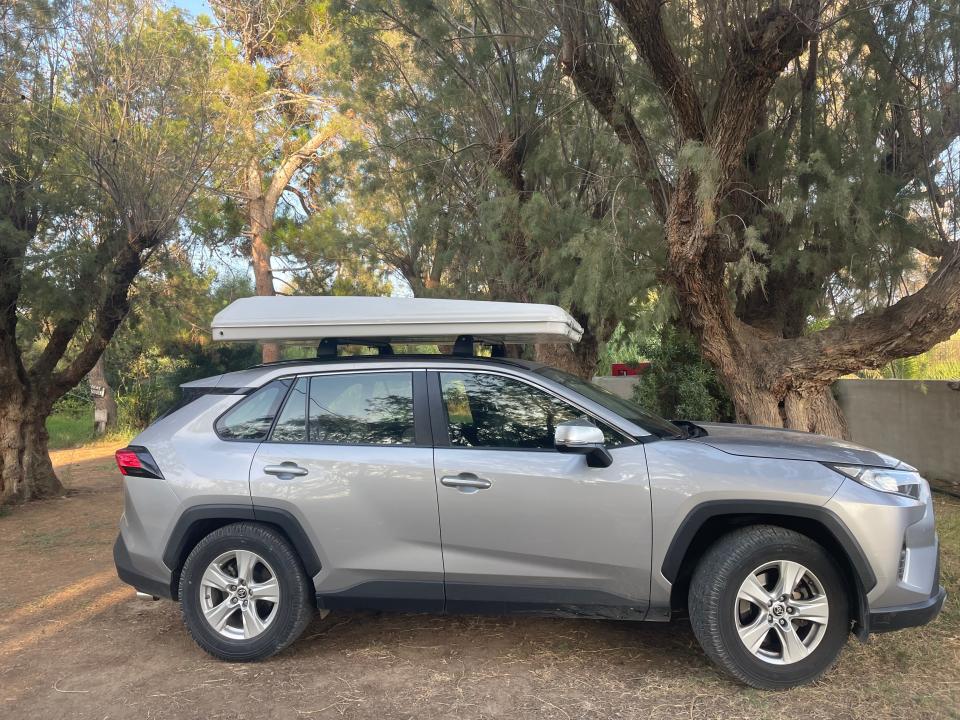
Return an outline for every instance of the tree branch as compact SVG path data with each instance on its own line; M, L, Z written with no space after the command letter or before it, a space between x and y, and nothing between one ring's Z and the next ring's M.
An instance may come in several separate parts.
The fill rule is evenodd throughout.
M151 251L161 244L162 237L155 234L131 238L118 253L105 278L106 290L97 310L92 333L74 359L62 370L51 375L48 387L49 397L54 401L81 381L96 363L129 311L129 289Z
M714 148L724 180L732 176L741 162L746 144L765 111L768 96L776 81L788 64L800 56L816 32L821 7L820 0L792 0L788 8L777 3L756 17L743 19L741 31L732 37L723 78L720 83L709 128L710 144Z
M650 68L657 85L668 101L668 105L680 131L680 141L704 141L707 134L699 97L688 70L677 56L664 28L661 12L662 1L658 0L610 0L612 5L640 55Z
M562 37L559 59L562 70L615 133L619 141L631 151L658 216L662 221L666 218L672 189L662 172L628 105L619 96L617 82L592 49L592 44L587 38L582 20L577 11L563 8L561 17Z
M274 174L265 195L265 203L268 215L272 217L279 199L296 172L302 168L317 152L324 145L337 135L337 130L331 123L327 123L324 127L316 132L294 152L287 157Z
M806 336L785 342L783 355L775 366L780 372L829 383L844 374L865 368L877 368L894 359L916 355L951 337L960 327L960 252L954 250L923 288L881 311L861 315L848 321L840 322Z

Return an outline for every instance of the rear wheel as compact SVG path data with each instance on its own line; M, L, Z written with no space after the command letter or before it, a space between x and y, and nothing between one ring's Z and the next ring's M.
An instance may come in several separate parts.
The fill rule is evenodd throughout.
M688 604L694 633L708 656L729 674L751 686L767 689L782 689L806 683L818 678L832 666L846 640L849 624L848 601L844 585L833 561L822 547L804 535L776 526L750 526L733 532L719 540L700 561L691 582Z
M253 523L237 523L220 528L203 539L191 552L182 570L179 593L184 621L196 642L210 654L227 661L250 661L264 659L283 649L298 637L312 617L313 605L310 583L297 556L284 537L271 528Z

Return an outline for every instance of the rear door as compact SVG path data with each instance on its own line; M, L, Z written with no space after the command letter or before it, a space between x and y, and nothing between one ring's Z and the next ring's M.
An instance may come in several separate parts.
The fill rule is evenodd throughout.
M260 445L251 468L251 493L255 506L276 506L296 514L317 548L322 567L315 580L322 607L380 607L442 610L443 604L443 568L428 411L425 402L425 370L397 370L333 372L297 378L268 440Z
M642 617L648 605L651 531L649 487L643 447L591 417L603 429L614 460L609 468L589 468L583 455L561 454L553 448L553 430L559 422L585 416L584 410L523 379L485 371L444 371L430 372L429 385L434 432L440 439L434 455L442 532L447 607L452 610L547 610L608 617Z

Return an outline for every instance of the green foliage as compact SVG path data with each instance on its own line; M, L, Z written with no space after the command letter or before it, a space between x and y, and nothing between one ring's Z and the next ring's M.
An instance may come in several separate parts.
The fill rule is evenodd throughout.
M91 441L94 437L94 423L92 405L83 412L56 410L46 419L46 428L49 435L49 447L53 450L75 447Z
M633 398L643 406L667 418L709 421L732 421L734 413L731 402L712 369L701 357L697 343L690 335L670 324L662 326L657 334L649 335L640 342L637 348L638 355L651 363L650 369L640 376Z
M878 371L860 373L864 377L878 376L885 378L911 380L960 380L960 360L932 360L928 354L894 360L883 367Z
M137 273L177 237L181 216L223 141L213 135L211 88L218 78L213 70L210 43L176 11L164 9L151 2L93 0L85 3L39 2L15 3L0 32L0 54L4 68L0 89L0 259L0 283L8 306L16 308L16 320L1 331L17 338L16 352L44 392L59 397L82 379L126 312L126 294ZM13 382L12 350L0 370L0 382Z
M609 134L587 104L576 102L556 62L549 16L536 7L482 0L438 5L397 1L347 3L340 14L355 68L361 69L351 104L371 132L330 159L328 177L341 176L344 183L328 183L323 205L336 207L322 219L323 236L336 242L341 252L382 262L403 278L415 294L557 303L566 307L602 341L654 279L646 258L661 251L644 186L631 167L629 153Z
M253 291L247 277L219 278L211 271L200 272L192 268L183 255L173 253L157 264L156 272L144 277L138 286L130 315L105 356L107 376L117 395L119 426L127 431L136 431L144 427L176 400L179 394L179 385L192 380L248 367L259 362L259 350L254 344L215 344L210 341L209 330L213 315L234 299L250 295Z
M117 389L118 423L119 427L140 428L146 427L163 410L177 399L175 377L189 366L183 358L169 356L154 348L150 348L125 367L121 379L121 383Z

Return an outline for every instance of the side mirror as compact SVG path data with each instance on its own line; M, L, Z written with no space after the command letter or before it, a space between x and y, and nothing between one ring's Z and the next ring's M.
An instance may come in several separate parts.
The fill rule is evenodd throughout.
M612 463L612 457L605 447L603 431L588 420L577 419L564 422L558 425L555 430L554 442L556 450L563 453L581 454L585 456L589 467L609 467Z

